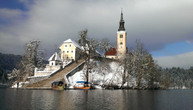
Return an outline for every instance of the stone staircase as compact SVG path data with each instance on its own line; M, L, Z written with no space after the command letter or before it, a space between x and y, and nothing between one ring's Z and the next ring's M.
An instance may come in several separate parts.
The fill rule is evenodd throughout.
M65 75L69 73L69 72L74 70L76 67L84 62L84 59L80 59L80 60L77 61L79 62L74 62L68 66L66 67L62 70L52 76L47 79L43 80L39 82L24 86L23 88L51 88L51 83L55 81L61 81L61 80L65 82L66 83L67 83L67 79L64 78Z

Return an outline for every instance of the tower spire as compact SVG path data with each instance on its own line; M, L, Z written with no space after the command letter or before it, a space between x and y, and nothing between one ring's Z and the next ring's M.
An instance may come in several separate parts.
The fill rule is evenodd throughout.
M123 16L122 9L121 7L121 20L123 20Z
M125 23L123 19L123 15L122 10L121 8L121 18L119 23L119 27L118 31L125 31L124 23Z

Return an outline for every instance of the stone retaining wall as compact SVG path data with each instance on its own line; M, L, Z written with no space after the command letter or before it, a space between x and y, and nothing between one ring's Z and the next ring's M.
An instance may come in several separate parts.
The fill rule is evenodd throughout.
M46 77L40 77L30 78L29 80L29 84L35 83L46 79L50 77L48 76L44 76Z

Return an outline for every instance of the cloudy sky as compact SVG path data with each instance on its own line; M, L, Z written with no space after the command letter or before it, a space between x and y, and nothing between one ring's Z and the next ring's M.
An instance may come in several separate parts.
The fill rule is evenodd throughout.
M177 66L187 68L193 65L193 0L0 0L0 52L5 53L22 54L24 51L24 44L31 40L41 40L41 48L46 50L47 54L51 54L49 52L54 50L55 47L60 45L66 39L70 38L76 41L78 38L78 32L86 28L89 30L88 36L99 40L103 38L107 38L111 40L112 44L116 44L116 34L118 29L120 17L121 7L123 10L125 26L127 33L127 46L131 48L135 47L135 43L136 39L141 40L145 46L145 48L149 51L162 67L168 67Z

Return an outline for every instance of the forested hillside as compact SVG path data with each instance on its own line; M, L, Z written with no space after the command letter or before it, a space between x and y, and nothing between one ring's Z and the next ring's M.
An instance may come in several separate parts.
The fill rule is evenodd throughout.
M193 87L193 67L191 67L188 69L179 68L173 67L174 68L170 68L162 69L162 71L161 69L160 80L163 84L164 85L167 87L179 89L177 88L187 88L192 89Z
M1 79L1 75L2 77L3 73L5 73L12 70L12 69L16 67L17 63L21 60L21 56L20 55L6 54L0 53L0 81Z

